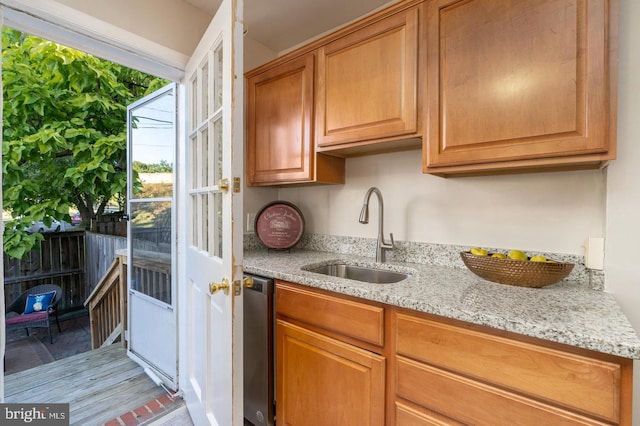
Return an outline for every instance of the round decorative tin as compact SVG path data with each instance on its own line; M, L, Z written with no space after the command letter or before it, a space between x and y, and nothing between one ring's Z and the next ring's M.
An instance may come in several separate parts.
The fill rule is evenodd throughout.
M256 216L254 229L258 238L266 247L276 250L283 250L293 248L300 240L304 231L304 218L301 212L294 204L284 201L274 201L262 207Z

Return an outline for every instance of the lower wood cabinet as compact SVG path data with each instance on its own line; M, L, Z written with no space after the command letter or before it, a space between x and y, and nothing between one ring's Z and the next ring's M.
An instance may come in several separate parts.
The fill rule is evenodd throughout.
M276 281L276 417L279 425L296 426L356 425L384 426L385 422L386 360L381 351L384 340L384 308L379 304L363 303L354 299L340 296L281 281Z
M311 331L278 319L276 327L276 345L277 351L276 384L277 418L278 424L297 426L356 425L384 425L385 401L385 361L384 357Z
M297 426L331 425L440 426L483 425L487 426L516 425L631 425L633 360L551 342L410 310L362 300L300 285L278 281L276 287L276 384L278 424Z
M397 401L395 405L395 425L400 426L463 426L463 424L433 412L424 409L418 410L410 407L405 403Z
M395 350L395 392L397 400L409 402L449 419L432 424L515 425L631 425L631 412L632 360L564 346L482 327L403 310L393 315ZM399 424L421 424L408 422Z

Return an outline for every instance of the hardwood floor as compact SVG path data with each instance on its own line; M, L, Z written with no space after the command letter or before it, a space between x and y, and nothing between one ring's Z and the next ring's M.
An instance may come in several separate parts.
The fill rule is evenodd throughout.
M141 406L166 394L164 390L149 379L140 366L126 356L126 351L119 345L112 345L105 348L82 353L44 365L10 375L5 377L5 402L64 403L70 403L70 425L100 425L124 413Z

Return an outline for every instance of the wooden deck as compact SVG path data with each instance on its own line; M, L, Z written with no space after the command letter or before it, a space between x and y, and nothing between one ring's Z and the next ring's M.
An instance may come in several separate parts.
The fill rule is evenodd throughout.
M126 350L119 345L112 345L107 347L83 353L35 368L16 373L5 377L5 402L12 403L70 403L70 425L99 425L158 398L166 393L162 388L158 386L146 375L141 367L126 356Z

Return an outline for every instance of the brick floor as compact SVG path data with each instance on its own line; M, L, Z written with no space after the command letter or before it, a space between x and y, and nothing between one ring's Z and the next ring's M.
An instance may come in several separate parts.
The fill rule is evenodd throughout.
M104 426L135 426L145 424L154 418L176 408L184 403L182 399L178 398L173 399L167 394L160 397L130 411L121 414L115 418L104 423Z

